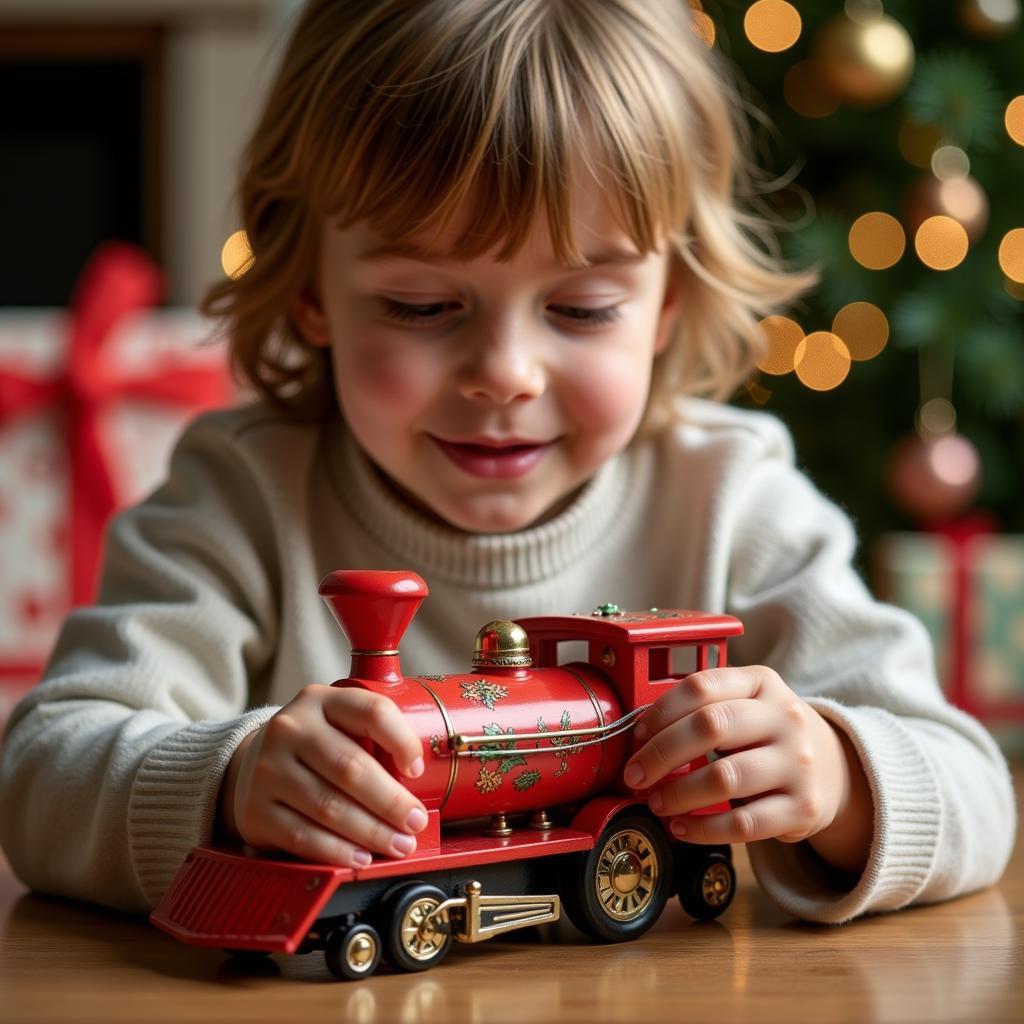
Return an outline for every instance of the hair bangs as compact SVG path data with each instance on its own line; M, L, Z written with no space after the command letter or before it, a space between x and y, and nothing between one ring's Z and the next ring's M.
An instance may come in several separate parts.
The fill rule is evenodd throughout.
M666 74L624 51L612 28L597 26L572 4L495 4L484 22L519 15L519 32L495 31L494 25L461 25L453 38L413 65L381 59L389 74L376 80L353 121L340 120L330 147L333 156L322 164L334 171L323 183L322 209L343 228L364 220L386 239L397 241L415 235L436 239L452 227L457 234L448 256L467 261L495 249L498 261L508 261L520 250L542 216L546 222L555 258L568 266L585 264L572 222L571 169L582 163L606 192L623 229L642 253L653 250L685 223L687 190L680 169L684 156ZM395 40L395 48L403 48L409 40Z

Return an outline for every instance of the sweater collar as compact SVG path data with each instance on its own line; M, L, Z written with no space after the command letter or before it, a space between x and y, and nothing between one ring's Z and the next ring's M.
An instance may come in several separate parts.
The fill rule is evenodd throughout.
M432 520L392 491L343 424L338 421L332 432L332 478L341 499L361 527L400 564L433 578L463 585L504 588L540 583L576 564L604 540L622 516L629 493L632 463L629 450L604 464L582 487L568 506L544 524L505 534L472 534Z

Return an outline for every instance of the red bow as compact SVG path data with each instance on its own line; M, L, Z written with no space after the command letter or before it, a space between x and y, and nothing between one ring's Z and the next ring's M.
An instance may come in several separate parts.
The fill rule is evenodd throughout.
M225 403L228 398L227 376L222 369L185 367L170 357L140 373L126 372L104 356L104 348L116 325L126 316L159 303L162 292L162 272L142 250L122 242L108 242L97 250L77 280L72 300L68 359L56 375L49 378L36 378L0 369L0 424L43 408L59 407L64 420L71 469L69 523L70 551L70 598L73 605L93 601L104 527L117 506L110 464L100 440L99 423L104 410L126 398L198 408Z

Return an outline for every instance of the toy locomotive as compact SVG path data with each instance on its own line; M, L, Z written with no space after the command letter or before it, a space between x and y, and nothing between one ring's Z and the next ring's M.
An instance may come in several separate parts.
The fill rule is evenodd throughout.
M714 919L730 904L735 886L730 847L679 843L647 806L645 791L627 789L622 780L623 765L637 747L630 730L654 700L687 673L673 670L672 651L689 647L693 670L727 665L727 638L743 633L740 621L730 616L668 609L628 612L608 603L589 613L490 622L479 631L470 674L402 676L398 644L428 589L413 572L337 571L324 578L319 589L352 644L351 676L332 685L366 688L394 699L423 741L425 774L402 781L427 809L429 821L414 852L402 860L378 855L366 868L337 867L236 849L196 847L188 855L151 918L155 924L184 942L244 954L323 951L331 973L348 980L371 976L383 957L400 970L422 971L442 961L453 941L478 942L511 930L556 921L563 907L578 930L609 943L634 939L653 926L672 893L695 919ZM587 660L558 665L559 644L585 641ZM389 753L370 747L387 769L399 774ZM679 769L679 775L707 763L704 757Z

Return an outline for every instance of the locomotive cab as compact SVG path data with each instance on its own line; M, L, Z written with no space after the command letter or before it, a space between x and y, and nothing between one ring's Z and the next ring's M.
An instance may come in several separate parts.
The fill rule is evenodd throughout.
M383 956L401 970L422 970L441 961L453 941L478 942L508 930L558 920L563 906L575 927L604 942L638 938L654 923L673 892L691 916L712 919L729 905L735 884L728 847L698 847L676 841L647 806L646 792L625 787L621 769L636 747L631 730L652 702L689 671L726 663L727 639L743 631L733 617L666 608L635 612L604 604L592 612L487 623L478 633L470 672L406 677L401 670L398 644L428 589L422 578L411 572L337 571L326 576L319 589L353 647L350 674L332 685L370 689L393 699L422 740L425 771L418 779L401 781L428 807L429 827L417 836L417 849L404 860L378 856L365 868L312 865L246 850L200 847L191 851L151 919L182 941L240 951L292 953L323 949L329 969L349 980L372 974ZM560 643L584 642L587 658L563 666L557 662ZM689 668L673 667L673 651L692 651ZM397 776L389 755L368 744L367 749ZM702 758L678 769L684 773L707 762Z

